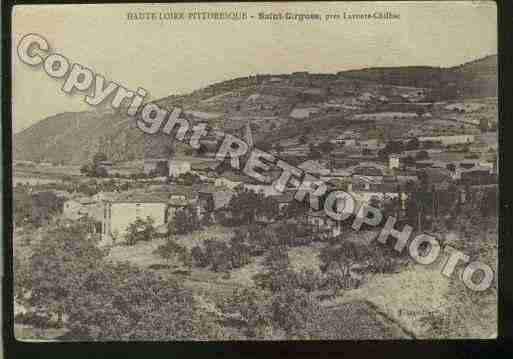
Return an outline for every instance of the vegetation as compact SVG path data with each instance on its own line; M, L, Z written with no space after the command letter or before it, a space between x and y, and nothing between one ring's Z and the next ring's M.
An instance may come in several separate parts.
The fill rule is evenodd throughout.
M168 238L165 243L159 246L155 251L155 253L165 259L169 262L174 258L186 265L188 267L190 267L192 263L191 260L191 255L187 249L187 248L179 244L174 240Z
M58 196L54 193L50 191L31 193L23 186L18 186L14 192L14 223L19 226L28 225L39 227L48 222L54 216L62 212L63 208L64 199Z
M168 222L168 234L174 234L183 235L194 231L200 229L200 220L198 216L197 211L194 207L189 205L185 207L178 210L177 211L173 219Z
M145 219L137 218L134 222L130 223L127 229L126 241L127 245L133 245L140 241L148 241L155 237L156 233L156 229L154 225L154 218L148 217Z
M91 163L84 165L80 168L80 172L88 176L93 177L108 177L108 172L106 168L102 166L102 162L107 161L107 157L103 152L99 152L94 155Z
M202 340L222 337L218 326L197 305L191 292L182 288L175 280L163 280L151 272L142 271L125 264L112 264L104 261L104 253L87 240L84 234L84 229L79 224L65 227L51 229L35 247L28 263L23 264L19 262L15 266L16 297L22 304L29 305L35 315L44 318L58 317L53 325L65 326L69 331L66 338L84 340L180 340L191 339Z

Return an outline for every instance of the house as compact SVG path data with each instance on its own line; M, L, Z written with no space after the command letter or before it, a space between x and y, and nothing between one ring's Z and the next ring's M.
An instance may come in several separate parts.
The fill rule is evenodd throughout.
M123 241L126 235L126 231L129 225L137 219L146 219L148 216L154 220L154 226L163 233L168 222L172 221L178 211L190 205L197 210L197 215L201 217L204 213L203 204L205 200L198 200L202 195L198 194L198 191L191 187L183 186L171 186L162 190L149 193L137 192L122 193L115 198L110 198L103 201L103 211L101 220L102 224L102 240L108 240Z
M311 107L312 108L294 108L291 112L289 116L295 119L302 119L309 118L311 115L319 112L319 110L320 109Z
M197 210L198 218L202 219L208 216L211 221L215 220L214 219L214 212L216 208L216 195L218 190L215 186L211 185L202 185L192 189L196 192L197 196L194 201L194 205Z
M419 137L418 139L420 143L429 142L438 143L442 145L447 146L461 144L469 144L474 142L474 135L466 134L460 134L462 135L440 136L433 136Z
M353 138L345 138L342 136L340 136L330 141L332 143L343 146L352 147L356 146L357 144L357 139Z
M170 159L168 163L169 173L169 177L177 177L183 174L188 173L191 171L191 166L190 162L181 160Z
M464 179L462 180L470 179L473 177L477 179L489 176L493 171L493 167L476 165L469 168L461 167L456 168L452 174L452 178L455 180Z
M364 93L362 93L359 97L358 95L358 100L362 101L363 102L367 102L372 101L375 97L372 93L366 92Z
M293 202L295 200L294 196L295 198L296 191L292 190L287 190L282 193L275 195L272 196L272 200L276 203L278 215L281 216L285 215L287 210Z
M330 141L332 143L344 146L356 146L358 142L359 134L356 132L352 130L347 130L341 134L334 139Z
M308 160L298 165L298 169L299 168L310 174L315 175L329 175L330 172L331 171L318 161L312 160Z
M114 164L112 161L108 161L106 160L104 161L100 161L98 164L99 167L102 167L108 171L110 171L112 168Z
M168 163L168 159L166 158L151 158L147 159L144 159L143 170L144 174L150 174L151 172L156 170L158 165L162 163Z
M400 156L396 155L390 155L389 158L389 169L398 169L400 166Z
M109 240L113 240L117 242L124 241L127 234L127 230L130 224L139 219L153 218L155 227L163 226L167 221L168 198L143 194L130 193L124 194L115 199L104 201L102 224L102 241Z
M361 140L359 141L359 145L361 149L374 150L376 150L381 149L385 147L385 144L379 139L368 139L366 140Z
M336 221L327 216L325 210L315 211L311 210L305 214L305 219L306 224L310 226L313 234L323 239L332 238L339 236L342 232L342 224L340 221Z
M433 184L440 183L450 180L451 176L449 171L447 169L441 168L427 168L422 170L426 177L427 183Z
M219 221L220 220L233 218L233 214L229 207L230 200L235 194L235 192L230 190L216 190L213 194L214 206L213 215L215 220Z
M348 189L348 193L352 195L356 203L355 207L359 207L360 204L366 203L370 203L374 200L379 201L381 205L386 201L394 199L398 199L403 207L404 208L408 195L407 189L397 181L391 182L378 183L370 181L367 179L353 179L353 181Z
M379 163L369 162L362 162L359 164L351 167L347 169L351 174L351 176L362 176L372 178L379 181L383 180L383 176L387 174L387 167Z
M115 198L117 195L118 197L118 192L99 192L97 193L90 198L93 200L99 202Z
M219 176L219 177L215 179L214 185L218 187L224 187L229 189L233 189L245 183L245 181L244 177L232 171L226 171L220 175Z
M99 202L93 198L85 197L81 197L72 199L74 198L68 200L64 202L63 207L63 213L65 218L72 220L77 220L82 217L87 216L91 217L95 219L99 219Z
M70 192L63 190L55 190L55 189L51 191L57 196L60 197L67 199L72 199L73 197L73 196Z

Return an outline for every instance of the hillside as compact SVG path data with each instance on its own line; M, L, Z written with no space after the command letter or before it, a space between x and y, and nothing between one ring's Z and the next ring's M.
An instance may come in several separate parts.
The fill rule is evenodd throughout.
M451 68L417 67L375 68L345 71L334 74L320 74L298 73L278 75L261 75L239 78L211 85L184 96L170 96L156 101L161 105L168 108L179 106L185 109L190 119L209 121L214 127L233 132L250 120L255 130L256 142L270 138L281 140L283 136L290 136L292 130L300 134L308 127L329 128L333 121L340 121L340 116L353 115L377 106L374 100L362 99L362 96L387 97L392 103L394 98L412 94L418 89L425 91L425 102L497 96L497 55L488 57ZM165 136L145 136L136 126L132 119L115 112L94 110L89 112L63 113L46 118L14 136L13 147L14 159L21 160L63 162L77 164L88 162L97 151L105 152L110 160L117 161L166 156L171 152L173 146ZM310 121L291 119L290 114L294 108L306 108L328 103L338 103L341 108L335 115L319 115Z

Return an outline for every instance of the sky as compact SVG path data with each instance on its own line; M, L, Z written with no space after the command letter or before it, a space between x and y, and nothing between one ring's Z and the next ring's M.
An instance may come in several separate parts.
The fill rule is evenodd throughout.
M85 92L67 96L60 89L64 80L51 79L41 67L32 68L20 61L16 54L16 47L21 38L28 33L36 33L47 39L53 51L133 90L142 87L149 92L148 98L159 98L175 94L183 94L216 82L261 73L290 73L296 71L308 71L318 73L332 73L344 70L371 67L420 65L450 67L497 53L497 27L496 6L492 1L390 2L241 3L145 5L124 4L80 5L27 5L15 7L13 15L13 132L18 132L49 116L63 112L93 110L84 101ZM147 12L236 11L257 17L242 21L225 20L127 21L127 12ZM317 13L324 17L328 14L361 14L387 11L401 15L399 20L362 20L276 21L258 20L258 13Z

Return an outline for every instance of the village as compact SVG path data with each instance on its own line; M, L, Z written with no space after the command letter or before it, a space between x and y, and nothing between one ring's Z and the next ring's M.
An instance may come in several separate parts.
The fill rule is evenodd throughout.
M353 318L357 321L370 321L375 329L366 335L356 329L355 336L424 337L439 335L437 323L455 303L444 294L454 288L449 279L440 277L440 268L413 266L405 257L392 255L386 246L376 246L377 227L357 232L351 228L351 221L337 221L295 199L299 184L291 180L282 193L272 184L281 174L277 168L269 169L270 181L261 183L215 158L220 141L213 135L203 138L197 151L174 143L163 155L121 160L115 139L91 142L87 161L68 163L47 158L13 161L15 246L23 252L32 246L31 242L43 243L49 234L79 225L88 242L104 252L109 263L126 263L167 279L177 279L193 293L201 308L223 325L229 336L249 336L234 322L250 323L226 306L225 300L238 290L257 290L252 295L279 293L284 283L291 283L310 294L316 303L333 315L355 315L355 310L363 310L368 316ZM316 84L327 79L301 71L290 76L262 76L229 82L191 94L191 100L183 105L186 118L194 123L206 122L211 128L236 135L253 148L261 148L327 185L327 192L344 191L353 198L357 206L370 205L397 219L396 229L408 224L417 233L429 233L452 245L477 250L485 234L487 249L493 239L497 200L498 150L496 97L442 100L425 88L377 85L338 77L333 86L317 88ZM456 324L461 335L490 329L488 325L476 327L469 321ZM422 308L423 315L404 315L413 304ZM27 316L31 309L17 302L17 315ZM476 220L483 224L477 233L469 234L468 222L475 226ZM422 278L422 285L407 286L407 278ZM399 300L388 289L406 290ZM289 335L280 328L277 334L266 334L273 338ZM484 304L485 316L494 316L492 308Z

